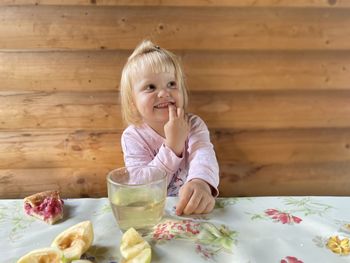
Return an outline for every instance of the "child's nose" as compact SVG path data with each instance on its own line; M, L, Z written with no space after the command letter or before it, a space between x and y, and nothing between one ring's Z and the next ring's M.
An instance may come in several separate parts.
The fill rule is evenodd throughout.
M165 97L170 97L170 94L168 89L166 88L161 88L158 93L158 97L162 98Z

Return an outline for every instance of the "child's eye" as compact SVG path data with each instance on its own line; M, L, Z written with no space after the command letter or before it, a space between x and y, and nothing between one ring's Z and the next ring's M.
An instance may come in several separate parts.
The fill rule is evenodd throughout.
M145 88L146 91L150 92L155 90L156 89L155 85L151 84L149 86L148 84Z
M176 82L174 81L170 81L169 83L168 81L167 87L170 88L175 88L176 86Z

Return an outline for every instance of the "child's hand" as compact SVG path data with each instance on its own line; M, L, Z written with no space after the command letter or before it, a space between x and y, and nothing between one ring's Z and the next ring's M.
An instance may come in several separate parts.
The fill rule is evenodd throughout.
M187 215L192 214L197 214L208 213L212 211L214 207L215 203L215 199L212 195L210 186L204 181L200 179L193 179L182 186L179 192L179 196L180 200L176 207L176 214L179 215L183 214Z
M165 141L165 145L174 151L177 156L181 156L189 131L189 123L188 118L185 114L183 108L177 108L173 105L169 105L169 118L168 122L164 125Z

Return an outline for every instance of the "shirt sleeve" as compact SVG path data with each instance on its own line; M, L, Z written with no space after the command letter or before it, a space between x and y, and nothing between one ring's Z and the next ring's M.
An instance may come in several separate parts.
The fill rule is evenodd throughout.
M214 148L210 140L209 130L203 120L197 116L193 116L191 119L191 130L189 136L188 144L189 162L189 170L187 180L188 181L192 180L196 178L201 179L205 181L212 186L214 196L218 196L219 172L219 168L215 153Z
M163 144L161 146L158 151L152 148L146 140L136 131L131 129L126 129L123 133L121 137L121 144L124 158L125 166L129 167L132 166L144 166L146 165L159 167L167 172L168 184L170 183L174 173L177 171L183 158L184 157L179 157L170 149Z

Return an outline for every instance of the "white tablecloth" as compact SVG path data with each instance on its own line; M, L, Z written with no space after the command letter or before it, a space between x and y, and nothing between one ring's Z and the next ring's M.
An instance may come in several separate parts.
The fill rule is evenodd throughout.
M297 263L320 262L325 263L350 262L349 246L350 232L350 197L268 197L246 198L230 198L218 199L214 211L210 214L198 216L179 217L175 216L174 209L177 199L168 197L166 205L166 214L162 222L155 227L153 232L147 238L152 247L152 262L181 263L190 262L251 263L255 262L268 263ZM95 235L93 245L84 256L94 262L103 263L120 262L119 246L122 234L117 227L107 198L99 199L65 199L65 218L54 225L47 224L24 214L23 209L23 200L0 200L0 262L5 263L16 262L18 258L32 250L40 248L49 247L53 239L61 232L71 226L82 221L92 220Z

